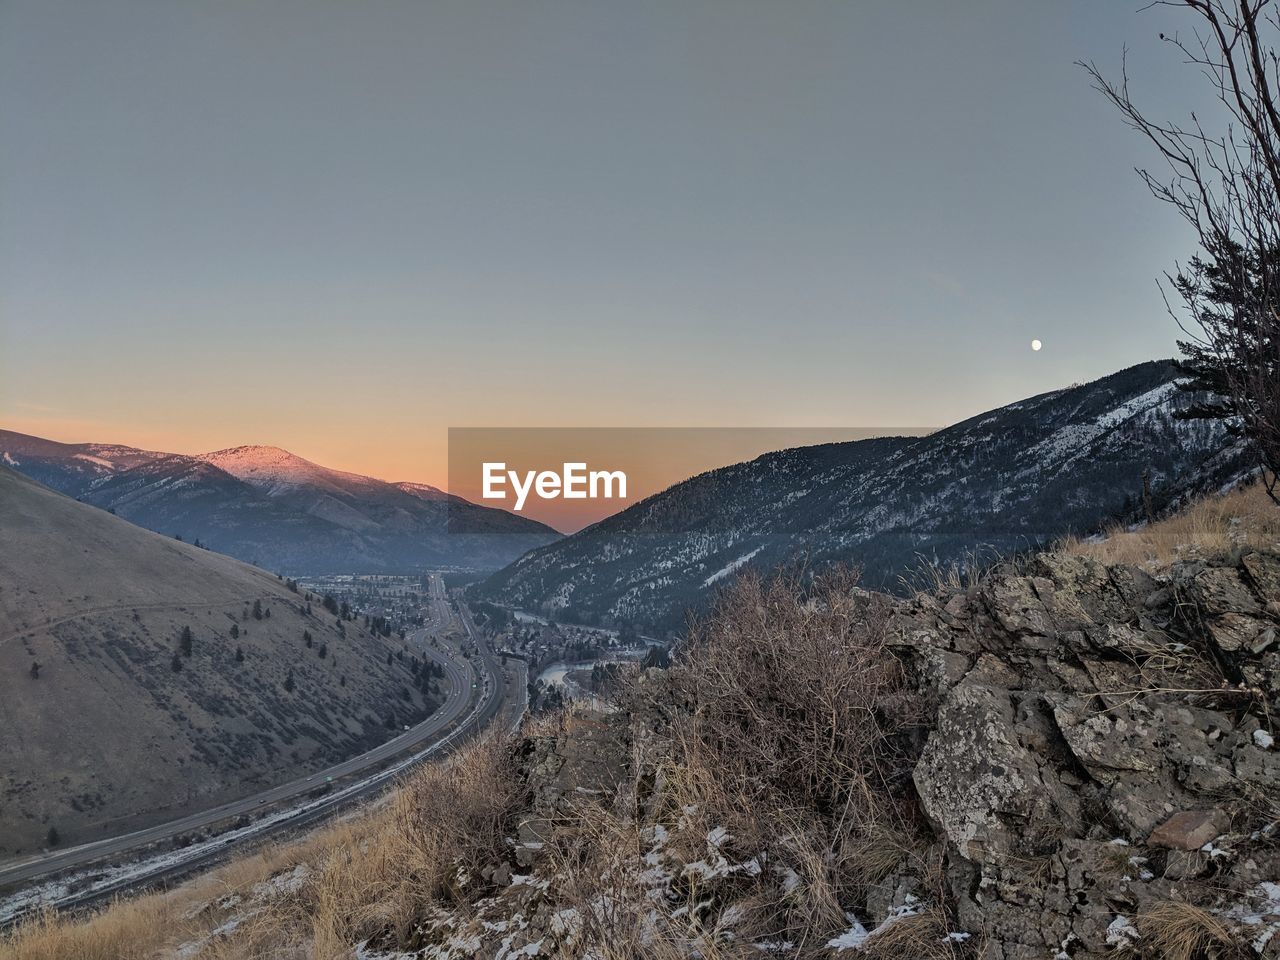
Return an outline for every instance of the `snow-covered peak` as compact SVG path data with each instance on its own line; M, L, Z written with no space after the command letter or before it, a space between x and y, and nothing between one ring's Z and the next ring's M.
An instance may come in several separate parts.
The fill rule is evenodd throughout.
M313 478L325 470L321 467L278 447L263 445L247 445L235 447L200 455L198 459L212 464L229 473L242 479L301 481Z
M315 486L345 489L353 484L361 486L378 482L366 477L333 470L314 463L279 447L263 445L246 445L200 455L197 459L210 464L248 483L274 491L282 491L302 486Z

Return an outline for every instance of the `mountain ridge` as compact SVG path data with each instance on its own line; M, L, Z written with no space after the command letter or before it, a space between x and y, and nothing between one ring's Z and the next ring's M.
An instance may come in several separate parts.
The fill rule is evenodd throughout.
M360 571L413 573L445 566L494 570L560 534L543 524L417 484L395 483L324 467L276 446L246 445L193 456L98 443L67 444L0 429L0 461L55 490L107 510L148 529L201 542L209 548L266 568L294 575ZM466 535L450 533L450 519L465 518Z
M771 569L803 561L819 565L840 561L860 565L870 587L893 588L922 558L944 565L1038 547L1069 532L1090 533L1107 520L1133 511L1142 495L1142 473L1148 471L1155 506L1177 495L1182 477L1196 475L1211 483L1239 476L1246 468L1243 453L1219 423L1178 418L1192 398L1176 387L1177 369L1172 361L1149 361L1086 384L1050 391L974 416L922 437L891 437L782 450L690 478L572 536L530 552L474 589L483 599L579 622L635 622L669 630L680 624L685 609L703 606L711 588L744 567Z

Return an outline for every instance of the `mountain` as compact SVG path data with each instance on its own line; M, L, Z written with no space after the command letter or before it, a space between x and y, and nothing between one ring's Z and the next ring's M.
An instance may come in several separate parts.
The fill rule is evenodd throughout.
M927 436L884 438L785 450L696 476L570 537L529 553L476 587L477 594L489 600L578 622L634 622L661 629L679 626L687 607L700 607L718 584L748 566L765 570L800 561L816 565L838 560L860 564L868 586L893 588L925 558L943 566L1043 545L1069 532L1091 533L1109 518L1134 514L1147 470L1156 507L1181 491L1188 477L1205 484L1225 482L1248 469L1242 452L1219 423L1178 419L1174 413L1189 404L1172 362L1155 360L1090 383L1040 395L973 418Z
M423 484L392 483L327 468L273 446L242 446L192 457L106 444L65 444L0 430L0 461L52 488L158 532L178 536L263 567L296 575L341 572L413 572L445 566L495 570L529 550L558 538L559 534L542 524L499 510L482 507ZM449 532L450 521L465 523L466 534Z
M387 708L394 703L406 723L426 715L429 708L404 664L386 662L400 644L339 621L275 576L230 558L144 530L101 510L75 501L0 465L0 731L0 856L37 849L52 825L67 843L89 840L167 819L191 805L212 806L360 752L387 738ZM180 655L183 630L191 631L191 656Z
M198 460L218 468L274 497L285 496L300 492L336 495L363 496L388 484L361 475L332 470L306 460L278 447L250 445L231 448L197 456Z
M121 445L92 443L68 444L0 429L0 463L17 469L41 483L64 492L83 489L97 479L161 458L164 454Z

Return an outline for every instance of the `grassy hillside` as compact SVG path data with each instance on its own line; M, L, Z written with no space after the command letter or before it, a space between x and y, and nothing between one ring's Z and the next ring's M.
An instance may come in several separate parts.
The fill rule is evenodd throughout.
M1088 539L1070 537L1062 546L1066 552L1094 558L1108 564L1125 563L1152 566L1183 559L1211 556L1245 548L1268 548L1280 543L1280 511L1267 495L1261 483L1253 483L1196 501L1180 512L1151 524L1133 527L1116 526L1104 532L1102 536Z
M51 826L66 844L100 838L252 792L385 740L389 712L404 723L422 716L428 707L404 666L387 664L388 653L400 646L335 618L277 577L237 561L146 531L0 467L0 731L0 858L44 846ZM184 655L183 630L190 630L190 654Z

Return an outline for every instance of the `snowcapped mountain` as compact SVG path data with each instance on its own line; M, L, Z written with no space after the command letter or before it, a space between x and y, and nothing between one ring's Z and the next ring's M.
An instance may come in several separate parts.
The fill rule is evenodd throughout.
M885 438L784 450L694 477L570 537L534 551L494 575L477 589L484 598L578 622L635 622L657 628L678 627L687 608L699 606L733 574L748 567L766 570L801 561L816 565L838 560L861 564L867 585L893 588L925 559L943 564L1036 547L1070 532L1090 533L1111 518L1133 514L1141 496L1143 471L1148 471L1157 507L1194 483L1211 484L1239 476L1247 467L1243 454L1218 423L1177 419L1174 414L1190 400L1177 386L1172 362L1145 363L1097 381L1021 401L923 437Z
M313 489L340 494L356 494L370 491L387 484L365 476L333 470L314 463L278 447L251 445L236 447L197 456L198 460L210 464L272 496L286 495L302 489Z
M527 551L559 537L555 531L531 520L475 504L422 484L393 484L360 475L329 469L274 446L242 446L191 457L106 444L63 444L0 429L0 461L50 487L163 534L176 535L265 568L297 574L335 572L405 572L442 567L496 569ZM464 516L468 534L449 534L447 524Z

